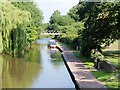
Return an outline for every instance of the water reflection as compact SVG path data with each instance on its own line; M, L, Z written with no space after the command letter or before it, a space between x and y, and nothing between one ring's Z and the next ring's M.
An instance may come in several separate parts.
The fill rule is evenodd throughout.
M40 56L41 57L39 53L40 53L40 44L36 43L35 43L31 46L33 47L29 49L27 53L26 51L26 54L24 56L24 60L27 61L39 63L41 62Z
M63 59L61 57L61 53L57 50L59 49L54 48L50 48L50 60L55 67L60 67L62 65L63 61Z
M35 48L31 48L28 53L25 54L25 58L24 59L20 58L14 58L7 55L3 55L3 68L2 77L3 75L2 79L3 77L2 82L3 86L1 87L6 88L27 88L31 87L32 84L34 80L36 80L41 70L41 64L38 63L40 63L40 59L39 50L36 46L37 46L35 43L33 47Z
M2 57L0 57L1 58L3 59L2 66L2 87L5 88L74 88L74 85L71 79L67 70L61 57L61 55L59 51L55 49L56 50L50 49L48 47L48 43L50 39L48 38L44 39L37 40L37 43L35 44L33 44L32 48L26 53L24 58L14 58L7 55L2 55Z

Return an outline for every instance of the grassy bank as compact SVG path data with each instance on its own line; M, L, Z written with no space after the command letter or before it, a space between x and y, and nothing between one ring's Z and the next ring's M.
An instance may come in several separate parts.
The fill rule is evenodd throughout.
M118 54L120 51L117 51L117 55L116 53L112 54L112 57L110 54L104 57L104 59L109 61L110 62L114 65L115 65L116 69L116 71L112 72L112 73L100 70L97 70L93 67L94 65L93 61L92 63L91 60L88 58L84 57L80 55L79 51L73 49L71 45L67 44L65 44L69 49L73 51L74 55L82 62L83 62L86 67L90 70L97 79L97 80L102 82L106 87L114 89L112 88L118 88L118 71L120 68L120 66L118 60ZM106 53L106 52L107 51L103 52ZM111 53L113 53L112 50Z
M116 71L112 72L112 73L100 70L98 70L94 69L93 65L94 67L94 63L92 62L90 62L89 58L86 58L80 55L78 51L75 51L73 52L76 57L79 58L80 61L84 63L84 64L93 74L97 79L98 80L102 82L106 87L111 88L118 88L118 68L117 69ZM117 67L118 67L118 58L117 60L117 58L113 58L109 57L109 61Z

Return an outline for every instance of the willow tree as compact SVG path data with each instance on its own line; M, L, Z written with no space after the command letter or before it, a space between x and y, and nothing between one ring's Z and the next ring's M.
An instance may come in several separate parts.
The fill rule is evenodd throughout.
M38 31L37 33L37 27L39 27L42 21L42 14L38 12L38 9L33 2L14 2L14 3L6 0L6 2L1 2L2 4L0 6L1 7L0 11L1 13L0 20L1 28L0 26L1 31L0 36L0 43L1 47L0 48L0 52L8 53L9 54L13 54L17 53L21 55L22 54L24 54L24 51L27 45L28 46L30 44L36 39Z
M1 25L2 36L2 40L3 52L11 54L12 52L11 47L12 43L11 39L11 35L10 35L12 30L18 27L18 26L23 24L29 22L30 14L29 12L20 10L14 6L8 1L4 2L2 2L1 7L1 23L0 21Z
M40 31L40 27L42 26L43 14L42 13L38 8L34 2L12 2L12 4L21 10L25 10L30 12L31 14L30 22L25 29L26 29L27 33L27 43L28 41L27 45L28 43L31 47L31 43L35 41L35 39L39 37L39 35L38 35Z

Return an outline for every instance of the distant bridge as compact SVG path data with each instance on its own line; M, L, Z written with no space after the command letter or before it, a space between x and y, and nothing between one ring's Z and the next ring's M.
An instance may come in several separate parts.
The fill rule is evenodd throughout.
M41 35L60 35L62 33L41 33Z

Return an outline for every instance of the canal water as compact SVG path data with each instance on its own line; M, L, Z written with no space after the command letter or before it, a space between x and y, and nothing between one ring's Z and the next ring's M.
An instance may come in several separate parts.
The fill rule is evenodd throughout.
M24 58L14 58L7 55L0 55L0 63L2 66L2 88L75 88L74 83L73 83L69 74L61 56L61 53L56 49L51 49L48 47L48 43L50 39L51 38L45 38L37 40L35 44L33 44L32 48L25 54Z

